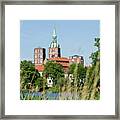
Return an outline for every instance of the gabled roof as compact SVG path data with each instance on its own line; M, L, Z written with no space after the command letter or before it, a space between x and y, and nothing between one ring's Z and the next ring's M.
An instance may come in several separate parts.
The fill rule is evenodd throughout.
M55 58L49 58L48 60L58 61L62 61L60 62L64 61L69 62L69 59L64 57L59 57Z

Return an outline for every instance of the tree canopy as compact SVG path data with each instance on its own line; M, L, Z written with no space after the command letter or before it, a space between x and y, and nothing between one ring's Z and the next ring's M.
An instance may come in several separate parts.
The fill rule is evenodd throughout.
M86 81L83 87L83 90L81 92L81 99L93 99L91 100L97 99L95 100L100 99L100 38L95 38L95 42L94 46L98 47L97 48L97 52L96 50L95 52L91 54L90 58L92 59L92 66L88 67L87 70L86 77Z
M100 58L100 38L95 38L95 41L94 46L97 47L97 51L91 54L90 58L92 59L92 64L95 65L98 60L99 62Z
M86 76L86 69L83 65L83 64L78 63L74 63L70 65L69 70L69 74L73 74L75 78L76 76L79 81L80 79L83 80Z
M44 66L45 68L43 72L43 75L49 77L51 77L52 78L54 82L59 79L59 78L64 77L64 70L62 66L62 65L59 64L53 61L48 61Z
M25 87L29 88L29 86L35 84L35 82L40 76L39 72L36 70L34 64L30 61L23 60L22 62L21 60L20 67L20 80L22 88Z

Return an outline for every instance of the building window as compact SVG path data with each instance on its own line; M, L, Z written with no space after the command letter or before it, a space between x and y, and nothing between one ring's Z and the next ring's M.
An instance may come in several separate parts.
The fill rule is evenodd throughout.
M42 54L39 54L39 58L43 58Z
M35 53L37 53L37 49L35 49Z
M41 64L42 64L42 59L38 62Z
M56 57L54 56L56 55L51 55L52 58Z
M71 60L74 61L74 59Z
M35 60L35 64L37 64L37 60Z
M43 52L43 50L41 48L40 51L41 55Z
M57 54L58 50L58 49L56 49L55 51Z
M51 49L51 52L54 52L54 49Z
M35 55L35 58L37 58L37 55Z

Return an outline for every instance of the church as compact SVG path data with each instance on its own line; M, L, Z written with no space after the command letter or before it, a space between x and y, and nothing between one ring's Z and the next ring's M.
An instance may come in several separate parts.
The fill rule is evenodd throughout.
M46 58L46 49L44 48L35 48L34 51L34 61L35 67L42 75L42 73L44 69L44 65L46 62L47 61L55 61L57 63L62 65L64 69L65 73L67 73L68 69L70 64L75 63L80 63L84 65L84 60L83 56L75 55L68 57L70 58L64 57L61 55L61 48L58 42L58 38L56 33L56 29L54 27L52 35L52 40L49 46L48 51L48 58Z

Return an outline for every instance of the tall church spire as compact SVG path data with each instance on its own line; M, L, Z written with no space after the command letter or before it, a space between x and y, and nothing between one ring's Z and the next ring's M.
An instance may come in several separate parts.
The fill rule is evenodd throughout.
M51 58L56 57L60 57L61 56L60 51L60 46L57 42L57 39L56 28L54 27L52 35L52 39L49 49L49 58L53 57Z

